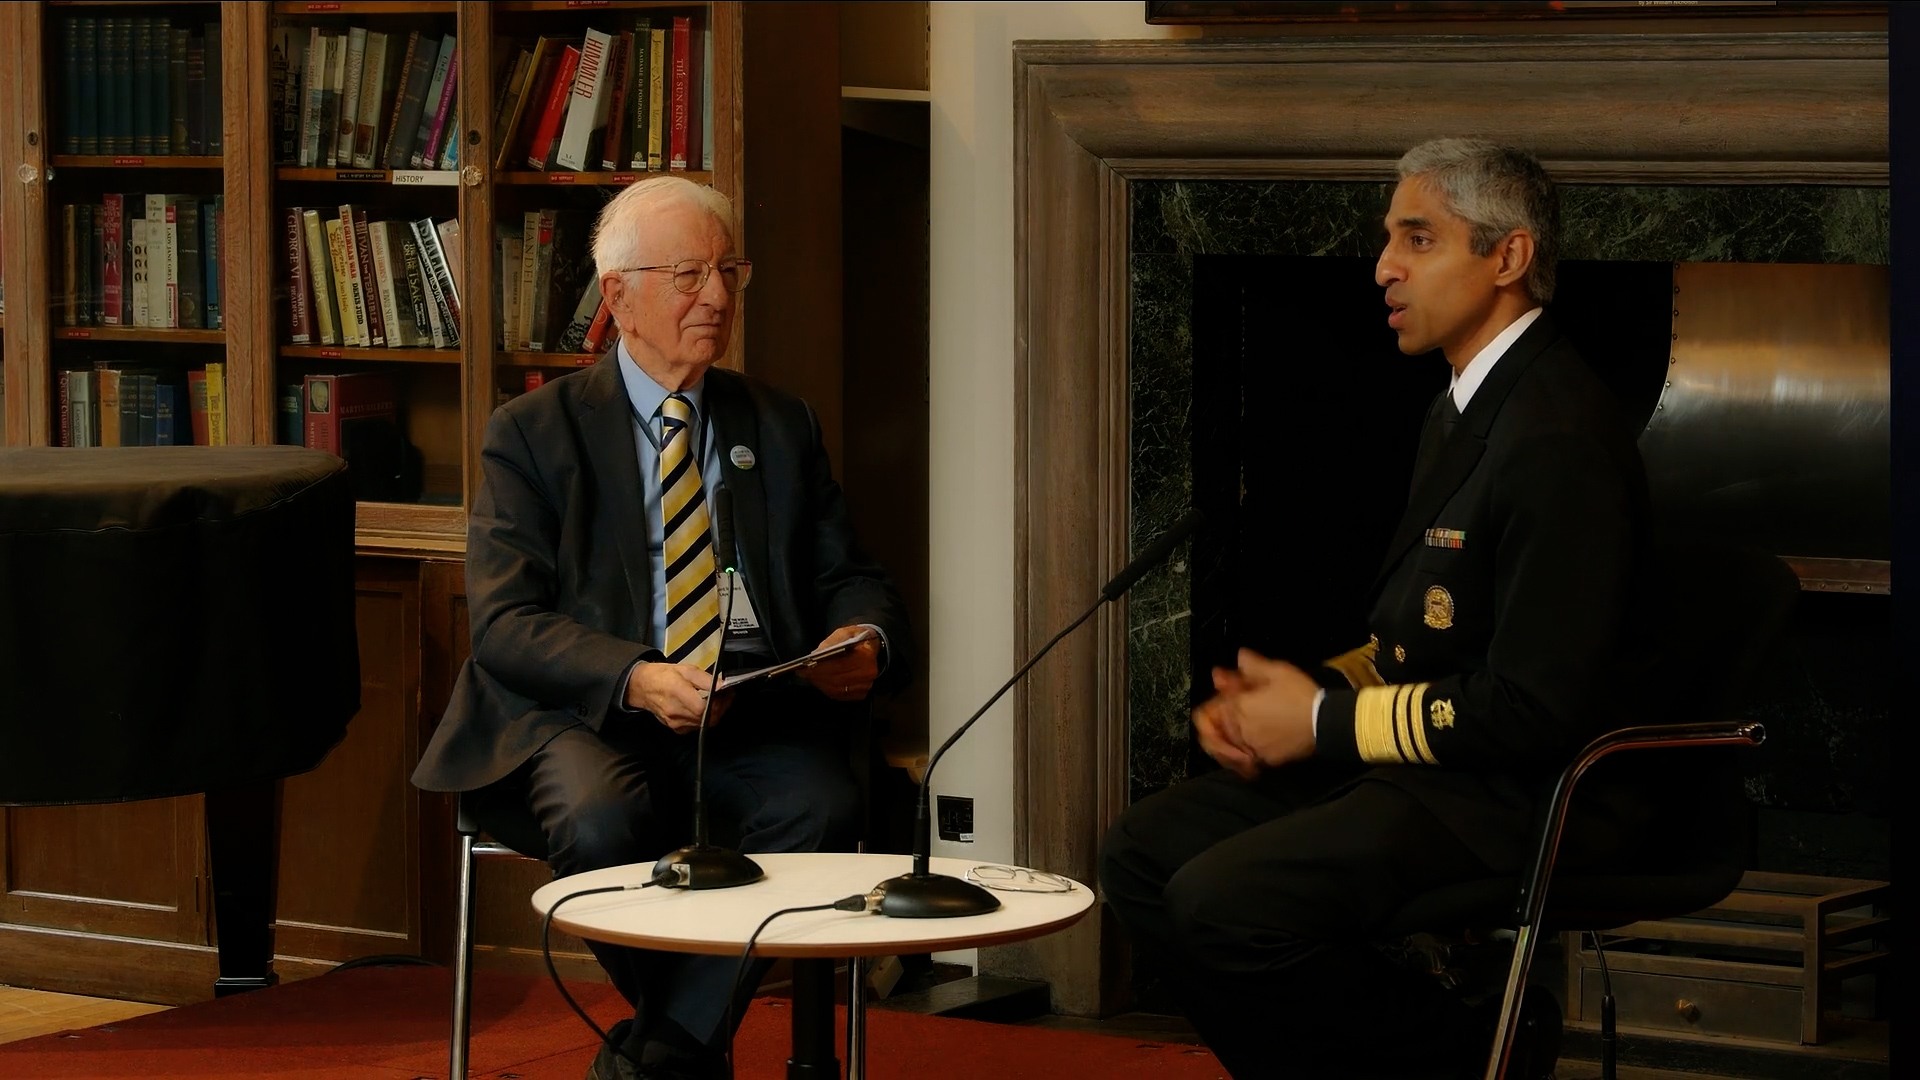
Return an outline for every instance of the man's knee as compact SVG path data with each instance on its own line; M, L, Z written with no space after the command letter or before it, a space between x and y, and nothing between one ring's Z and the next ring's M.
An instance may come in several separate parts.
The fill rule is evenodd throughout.
M781 851L850 851L859 840L862 830L862 809L858 788L850 778L823 778L811 783L787 788L765 802L755 816L755 831L773 834Z
M584 797L553 823L549 830L550 864L558 873L569 874L647 860L659 856L658 844L650 838L643 807L614 791Z
M1150 811L1151 803L1139 803L1123 811L1108 830L1100 849L1098 874L1103 894L1109 903L1121 912L1124 921L1126 910L1139 901L1156 901L1166 883L1155 869L1158 864L1143 841L1138 827L1141 815Z
M1201 970L1223 973L1255 973L1286 966L1291 959L1311 948L1317 940L1298 919L1289 919L1285 913L1296 907L1287 896L1269 888L1256 889L1230 865L1203 856L1189 862L1170 878L1161 893L1176 950Z

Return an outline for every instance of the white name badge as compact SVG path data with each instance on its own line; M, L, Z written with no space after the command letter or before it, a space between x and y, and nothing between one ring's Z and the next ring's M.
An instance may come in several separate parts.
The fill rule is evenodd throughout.
M760 624L741 574L734 573L720 575L719 603L724 617L728 619L726 637L740 638L759 634Z

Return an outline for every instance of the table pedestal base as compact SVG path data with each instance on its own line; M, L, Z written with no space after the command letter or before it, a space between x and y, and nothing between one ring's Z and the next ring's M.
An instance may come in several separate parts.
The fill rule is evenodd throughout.
M793 1055L787 1063L787 1080L838 1080L840 1073L835 1051L834 1024L834 961L830 959L795 959L793 963L793 1008L792 1033Z

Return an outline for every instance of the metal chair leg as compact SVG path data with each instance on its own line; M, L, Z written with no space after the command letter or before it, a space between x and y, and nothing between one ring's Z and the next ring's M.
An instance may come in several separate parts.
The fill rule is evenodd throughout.
M852 957L849 962L849 982L847 1002L847 1055L846 1080L863 1080L864 1072L865 1009L864 976L866 965L861 957Z
M1535 928L1530 924L1520 926L1516 934L1513 959L1510 969L1497 1028L1484 1080L1503 1080L1512 1052L1514 1037L1518 1028L1521 1008L1535 944Z
M472 926L474 911L473 881L475 872L474 836L463 833L461 837L461 868L458 893L457 939L453 990L449 1066L449 1080L466 1080L470 1027L472 943Z

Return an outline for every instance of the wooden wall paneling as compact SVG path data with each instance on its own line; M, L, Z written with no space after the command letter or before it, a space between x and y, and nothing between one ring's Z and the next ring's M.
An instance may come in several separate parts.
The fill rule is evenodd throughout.
M496 153L491 141L495 91L493 11L491 4L469 0L458 5L457 34L461 43L460 114L462 118L461 185L459 200L463 261L461 398L465 405L464 474L463 506L473 506L480 482L480 455L486 425L494 409L495 361L493 328L498 320L496 308L497 292L492 263L494 244L494 208L490 166Z
M203 799L198 795L131 802L0 809L0 923L190 944L206 944L208 935Z
M45 69L41 53L44 7L43 3L6 4L4 28L9 35L7 55L13 58L0 102L4 112L5 175L0 180L4 187L5 269L8 298L5 335L8 422L6 440L11 445L48 445L57 433L52 409L48 407L50 376L50 267L46 197L47 126L44 99Z
M745 331L747 371L772 385L806 399L817 414L830 460L842 461L842 269L839 23L836 3L754 1L744 5L744 93L752 107L744 122L747 201L737 205L753 239L742 251L754 260L753 298L735 332ZM885 266L856 268L861 273L885 272Z
M737 0L724 0L709 5L714 43L715 132L716 146L712 186L733 201L737 214L736 246L745 253L749 243L744 187L745 150L743 62L745 54L743 4ZM747 328L745 315L752 309L751 288L737 297L740 306L735 335L721 366L737 371L746 371Z
M274 445L277 441L274 373L277 356L275 274L282 247L270 239L280 235L273 222L272 108L269 70L271 5L227 0L221 4L223 174L225 190L225 233L220 239L226 273L221 280L223 321L227 345L228 440L234 444Z
M276 953L340 962L361 955L420 952L419 796L408 779L419 754L420 592L417 565L409 561L362 558L356 572L356 608L361 674L361 706L342 741L315 770L283 781L280 864L276 902Z
M1031 648L1126 560L1125 466L1127 458L1125 194L1129 177L1293 179L1386 178L1403 150L1439 131L1466 131L1528 145L1562 179L1630 183L1886 183L1887 48L1883 32L1585 37L1549 35L1136 43L1024 43L1015 46L1016 454L1016 653ZM1016 694L1016 859L1090 879L1094 846L1125 800L1124 612L1109 610L1091 635L1070 639ZM982 970L1035 975L1051 982L1057 1011L1091 1013L1116 1005L1119 938L1091 920L1039 944L983 952ZM1080 550L1100 553L1097 562L1063 556ZM1381 94L1405 107L1378 109Z

